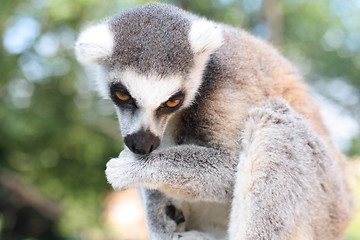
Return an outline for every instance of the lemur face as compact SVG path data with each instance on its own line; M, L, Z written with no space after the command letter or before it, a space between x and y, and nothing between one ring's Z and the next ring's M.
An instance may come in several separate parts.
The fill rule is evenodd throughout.
M111 83L109 87L110 89L109 93L112 100L116 106L121 129L125 144L133 152L139 154L144 154L149 153L154 150L159 146L168 120L173 114L181 109L188 104L187 97L187 92L181 76L174 76L165 78L161 76L149 74L145 75L137 73L131 70L121 71L114 70L110 75Z
M189 106L194 100L201 83L204 69L211 53L221 46L223 41L222 32L214 23L171 6L158 4L151 4L144 7L140 6L102 23L89 28L81 33L76 44L76 54L79 61L85 64L97 67L99 92L106 98L112 99L116 106L120 124L125 143L129 149L138 154L146 154L157 148L161 141L164 130L169 119L175 112Z

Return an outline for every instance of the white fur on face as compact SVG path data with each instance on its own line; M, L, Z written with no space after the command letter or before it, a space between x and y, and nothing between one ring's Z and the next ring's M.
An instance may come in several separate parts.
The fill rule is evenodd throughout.
M133 113L129 111L122 111L121 109L117 109L117 113L120 125L121 132L123 137L127 137L126 136L134 133L140 130L142 127L145 128L144 123L141 116L140 117L139 111Z
M115 82L121 82L135 101L139 109L133 113L132 112L119 110L118 114L123 137L136 132L142 128L151 130L150 131L161 138L164 130L158 119L155 117L155 113L158 107L176 93L183 89L182 78L179 76L174 75L170 77L162 78L157 75L142 75L131 70L119 71L116 70L110 73L110 79Z
M113 34L110 29L108 24L104 23L102 24L96 25L86 29L81 33L77 41L75 46L76 50L76 54L78 61L85 64L94 63L99 63L108 57L112 55L114 46L114 38Z
M175 94L182 89L182 80L181 76L174 75L170 77L163 78L157 75L143 75L130 70L124 70L126 71L119 72L115 71L110 74L110 79L114 79L122 83L126 88L130 94L136 101L139 108L155 110L163 103L168 100L171 96Z

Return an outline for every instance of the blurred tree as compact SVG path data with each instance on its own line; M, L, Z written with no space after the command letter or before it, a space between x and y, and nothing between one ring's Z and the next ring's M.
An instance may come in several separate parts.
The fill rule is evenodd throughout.
M108 14L108 9L115 8L116 2L112 1L107 5L97 6L94 0L92 6L90 1L5 1L0 11L8 13L0 18L0 29L2 33L2 41L0 63L0 70L2 77L0 88L0 96L3 103L0 108L0 166L17 171L39 187L44 194L57 201L65 211L61 223L61 231L66 235L97 224L101 208L101 201L109 187L104 176L105 162L112 156L116 156L122 147L120 136L114 116L106 117L113 114L111 106L97 99L91 90L82 71L75 61L73 54L73 44L82 19L102 17Z
M12 172L0 170L0 211L3 216L3 220L2 227L0 231L0 238L8 240L16 240L30 237L38 239L59 239L57 230L55 227L60 217L60 212L56 203L52 202L45 198L35 189L30 185L20 180L20 177L13 173Z
M94 87L89 78L75 61L73 51L73 45L78 32L90 22L95 22L137 4L150 2L145 0L108 0L104 1L88 0L2 0L0 11L0 31L2 35L0 50L0 100L0 165L21 174L29 181L39 187L43 194L58 202L63 211L60 229L63 236L74 236L83 229L99 226L99 217L104 194L110 190L103 172L107 160L120 152L122 148L120 134L111 104L99 98L93 91ZM184 0L169 0L168 2L211 19L247 29L260 37L271 41L300 68L302 75L322 94L344 109L348 109L359 124L360 114L359 94L360 84L360 5L358 0L320 0L316 1L304 0L200 0L196 1ZM360 154L360 137L358 136L349 151L350 154Z

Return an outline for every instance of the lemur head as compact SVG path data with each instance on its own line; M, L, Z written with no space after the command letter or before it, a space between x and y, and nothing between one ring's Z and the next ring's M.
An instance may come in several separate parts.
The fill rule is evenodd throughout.
M98 77L99 92L106 98L110 98L115 103L122 133L126 146L136 154L146 154L157 148L161 141L168 120L175 113L191 105L201 84L204 69L211 53L221 46L223 41L221 29L214 23L172 6L161 4L151 4L135 8L105 22L88 28L81 33L76 44L76 54L79 62L97 67L101 73Z

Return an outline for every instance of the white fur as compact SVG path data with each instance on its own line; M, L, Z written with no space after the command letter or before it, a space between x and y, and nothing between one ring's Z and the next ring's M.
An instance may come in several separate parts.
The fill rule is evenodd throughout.
M112 158L106 165L106 169L105 173L109 182L116 189L120 191L130 187L134 183L136 187L140 187L141 182L141 173L136 176L129 171L124 173L120 175L118 173L123 170L131 168L133 166L139 166L139 162L133 152L126 148L120 154L118 158ZM158 183L151 181L147 181L147 185L143 188L153 189L158 187ZM124 182L127 186L124 189Z
M126 87L130 94L136 101L138 107L143 108L155 110L157 108L164 102L168 100L171 96L177 92L182 89L182 80L181 76L175 75L169 77L163 78L158 75L150 75L140 74L132 70L118 71L114 70L110 75L110 78L116 81L120 79L121 83Z
M96 25L86 29L81 33L75 46L76 48L76 55L78 60L82 63L88 64L89 63L98 63L108 57L113 53L114 43L114 39L113 34L109 28L109 25L105 23Z
M115 82L118 81L124 85L129 92L131 96L135 99L136 103L140 110L135 113L135 115L129 115L130 113L126 113L119 110L119 118L123 136L133 133L141 129L139 128L149 129L156 135L161 136L164 130L159 128L158 123L155 119L155 112L158 107L183 88L181 76L174 75L165 79L157 75L145 75L137 73L131 70L119 71L115 70L110 73L110 79Z
M229 239L243 239L246 235L246 227L250 223L246 221L252 218L249 215L249 210L253 207L250 205L251 201L249 198L248 194L253 184L251 180L253 177L252 175L254 164L252 160L258 158L258 151L257 147L261 148L261 144L259 144L259 138L261 143L261 136L255 135L253 131L242 142L244 150L240 152L239 163L237 169L238 172L237 177L234 194L234 198L232 208L237 210L232 212L230 219L231 224L229 226ZM256 140L256 144L250 144ZM240 212L242 214L236 214Z
M223 42L223 34L221 28L214 23L205 19L201 19L193 22L190 30L188 38L193 51L195 52L195 58L194 56L195 63L189 74L187 83L186 88L188 92L189 97L186 103L188 106L192 100L194 100L196 94L201 84L204 70L206 65L206 63L209 59L209 55L217 49L222 46Z
M187 91L188 97L185 101L184 105L190 105L191 101L193 101L194 100L197 93L202 82L203 74L205 69L206 63L209 59L209 55L212 53L210 52L207 54L202 54L195 56L194 61L195 59L195 63L190 72L188 77L188 81L185 82L185 87Z
M201 19L193 22L190 30L188 38L192 48L195 53L197 54L205 52L211 52L218 48L222 45L223 41L223 37L221 28L216 25L216 24L205 19Z
M212 238L211 239L221 240L226 239L225 237L227 234L226 229L227 229L229 218L228 220L230 205L231 204L225 203L207 202L200 201L196 202L192 202L188 209L183 207L184 214L189 216L192 220L192 225L187 227L196 229L202 232L209 234ZM205 238L206 240L209 238Z
M110 100L110 96L109 85L110 81L108 72L109 72L108 68L106 66L98 64L91 64L85 66L88 68L88 72L92 72L93 74L94 79L95 79L98 92L102 98Z
M139 112L136 113L138 114L133 115L133 113L126 111L122 111L121 109L117 108L116 109L120 125L121 131L122 136L124 137L130 134L134 133L139 130L140 130L141 127L144 126L144 128L150 124L145 123L144 124L140 115L139 117Z

